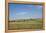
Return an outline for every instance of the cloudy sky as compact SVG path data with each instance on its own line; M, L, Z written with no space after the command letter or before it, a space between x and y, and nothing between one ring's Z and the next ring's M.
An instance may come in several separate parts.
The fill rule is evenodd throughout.
M42 18L42 6L41 5L37 5L27 4L9 4L9 18L10 20L23 19L36 18Z

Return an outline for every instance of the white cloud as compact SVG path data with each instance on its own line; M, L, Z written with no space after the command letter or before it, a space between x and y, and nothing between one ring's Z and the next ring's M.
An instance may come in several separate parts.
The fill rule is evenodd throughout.
M43 7L40 5L36 5L36 7L41 8Z
M20 13L16 13L16 15L24 15L28 13L26 12L18 12Z
M42 7L41 5L40 7Z

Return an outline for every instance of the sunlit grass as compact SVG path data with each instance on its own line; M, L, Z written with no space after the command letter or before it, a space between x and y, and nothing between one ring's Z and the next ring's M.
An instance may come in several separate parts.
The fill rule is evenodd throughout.
M21 29L43 29L43 24L42 19L33 19L35 20L31 19L33 20L27 20L29 21L25 20L26 21L19 20L19 23L18 21L14 22L9 22L9 26L7 27L11 30L13 30L18 29L16 30Z

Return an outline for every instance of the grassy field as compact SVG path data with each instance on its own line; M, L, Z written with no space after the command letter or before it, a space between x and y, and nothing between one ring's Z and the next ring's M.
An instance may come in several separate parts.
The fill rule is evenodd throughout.
M8 26L9 31L10 30L14 30L25 29L43 29L43 23L42 19L29 19L25 20L19 20L13 21L9 21Z

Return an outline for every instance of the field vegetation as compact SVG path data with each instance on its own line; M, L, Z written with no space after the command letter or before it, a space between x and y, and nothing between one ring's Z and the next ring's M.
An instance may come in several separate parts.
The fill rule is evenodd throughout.
M39 18L40 19L27 19L15 20L10 21L9 19L8 26L9 31L10 30L14 30L25 29L43 29L43 20Z

